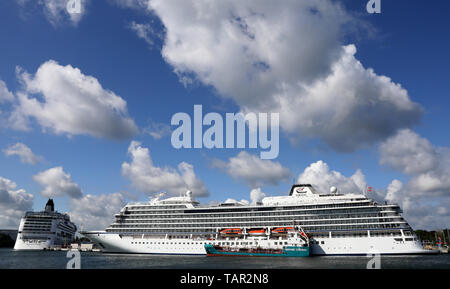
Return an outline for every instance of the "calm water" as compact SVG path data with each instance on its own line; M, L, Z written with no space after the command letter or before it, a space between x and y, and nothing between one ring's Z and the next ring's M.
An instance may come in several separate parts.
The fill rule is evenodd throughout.
M289 269L302 268L325 269L365 269L370 258L366 257L342 256L337 257L332 256L301 258L288 258L266 257L251 258L239 257L222 257L186 256L139 255L107 254L86 252L81 252L81 269L120 269L124 268L169 269L270 269L282 268ZM0 249L0 269L10 269L35 269L39 268L48 269L65 269L70 258L66 257L67 252L25 251L15 251L11 249ZM381 268L388 269L450 269L450 254L427 256L381 256Z

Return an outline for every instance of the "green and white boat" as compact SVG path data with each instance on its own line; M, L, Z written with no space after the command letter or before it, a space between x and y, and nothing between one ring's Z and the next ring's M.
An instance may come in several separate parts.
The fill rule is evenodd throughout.
M285 237L271 238L269 234L267 237L250 237L246 239L232 239L228 238L219 240L213 244L204 244L207 256L228 256L263 257L308 257L310 253L309 239L302 229L296 230L291 227L287 228L287 233Z

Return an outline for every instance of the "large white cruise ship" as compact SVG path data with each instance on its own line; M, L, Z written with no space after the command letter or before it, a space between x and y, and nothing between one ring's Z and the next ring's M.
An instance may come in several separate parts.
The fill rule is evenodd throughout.
M244 205L236 203L213 206L202 206L193 197L190 191L183 196L164 199L156 198L146 203L128 203L115 217L115 221L104 231L81 232L87 237L102 247L104 252L120 253L159 254L184 254L205 255L205 244L234 246L245 244L249 241L257 244L258 238L249 236L251 231L268 232L299 225L310 236L311 255L355 255L378 254L425 254L431 252L423 249L421 243L401 214L402 212L397 204L379 204L361 194L338 194L334 187L329 194L319 194L310 184L299 184L292 187L289 196L266 197L257 205ZM275 239L273 244L281 243ZM222 234L230 231L231 235Z
M59 213L54 210L54 203L52 199L49 199L45 207L45 210L40 212L27 212L21 220L16 241L14 248L16 250L42 250L47 249L53 246L67 246L73 241L75 233L77 229L76 225L70 221L70 217L66 214Z

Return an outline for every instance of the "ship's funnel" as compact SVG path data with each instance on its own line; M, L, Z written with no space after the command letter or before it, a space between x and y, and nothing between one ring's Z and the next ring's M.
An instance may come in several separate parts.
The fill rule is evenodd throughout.
M54 203L52 199L49 199L47 203L46 202L45 211L48 212L54 212Z
M293 196L301 196L312 195L317 194L317 193L312 186L313 185L307 184L296 184L291 188L290 195Z

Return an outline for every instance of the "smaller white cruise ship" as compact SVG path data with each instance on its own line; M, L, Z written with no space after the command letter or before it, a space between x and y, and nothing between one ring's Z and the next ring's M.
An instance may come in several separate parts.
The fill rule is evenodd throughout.
M68 246L73 241L77 228L75 224L70 221L69 215L60 213L54 210L54 203L52 199L49 199L45 207L45 210L40 212L27 212L21 220L16 241L14 248L16 250L44 250L54 246Z

